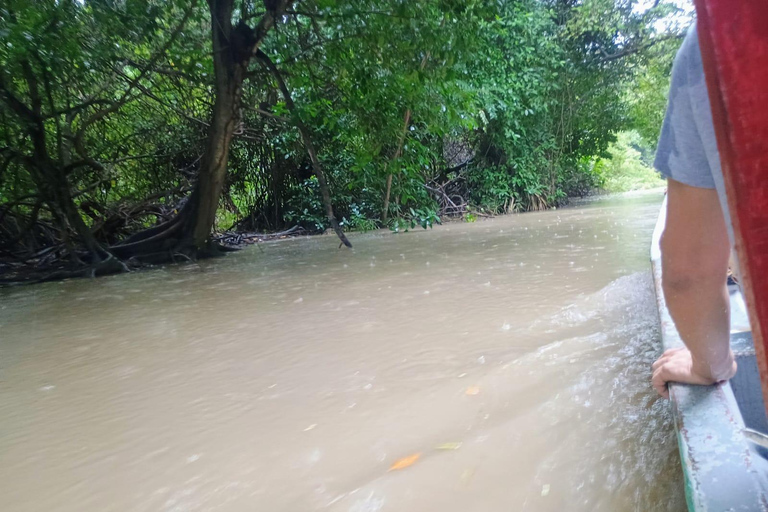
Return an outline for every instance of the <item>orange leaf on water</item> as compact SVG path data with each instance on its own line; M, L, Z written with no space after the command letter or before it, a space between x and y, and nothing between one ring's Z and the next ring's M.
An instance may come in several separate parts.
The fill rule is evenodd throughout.
M473 396L479 394L480 390L479 387L474 386L468 388L465 393L467 395Z
M389 470L390 471L403 469L408 467L414 464L420 457L422 453L416 453L400 459L399 459L393 463Z

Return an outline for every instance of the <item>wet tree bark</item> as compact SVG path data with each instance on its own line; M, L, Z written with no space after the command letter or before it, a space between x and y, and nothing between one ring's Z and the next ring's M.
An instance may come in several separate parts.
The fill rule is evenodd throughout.
M233 30L232 21L233 0L209 0L211 19L215 81L215 101L205 149L201 161L197 184L187 205L184 234L187 243L197 250L203 249L207 243L214 221L225 179L231 141L240 119L239 112L239 104L245 72L250 58L246 48L236 48L245 44L244 38L249 28Z
M207 248L225 180L231 142L235 132L240 123L240 103L243 85L249 64L268 33L274 26L288 4L288 0L265 1L266 12L256 27L251 29L243 20L233 27L232 19L234 0L208 0L211 18L216 97L204 154L201 163L197 185L182 213L182 245L192 249L196 252Z

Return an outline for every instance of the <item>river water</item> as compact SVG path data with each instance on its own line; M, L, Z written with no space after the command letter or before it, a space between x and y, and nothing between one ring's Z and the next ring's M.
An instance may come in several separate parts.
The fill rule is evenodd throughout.
M394 234L384 231L351 236L355 251L339 250L337 240L328 236L267 243L219 259L132 274L0 290L0 508L7 512L208 511L439 511L443 512L546 511L684 511L682 478L668 405L655 397L648 383L650 365L660 346L648 251L661 193L600 200L572 208Z

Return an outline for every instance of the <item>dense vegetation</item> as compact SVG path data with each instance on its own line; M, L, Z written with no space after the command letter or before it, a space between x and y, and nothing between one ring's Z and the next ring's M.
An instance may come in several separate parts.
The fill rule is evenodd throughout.
M346 245L345 231L430 224L447 215L487 214L542 209L610 183L609 147L620 131L636 129L634 146L653 144L661 120L671 60L690 19L672 3L623 0L294 0L170 0L2 0L0 14L0 272L32 266L62 275L116 271L130 264L214 254L223 250L216 234L225 231L278 231L297 225L312 232L332 228Z
M637 131L617 133L617 140L610 144L607 150L607 157L599 159L596 163L594 169L603 190L609 193L616 193L664 187L666 182L653 169L654 152L648 144Z

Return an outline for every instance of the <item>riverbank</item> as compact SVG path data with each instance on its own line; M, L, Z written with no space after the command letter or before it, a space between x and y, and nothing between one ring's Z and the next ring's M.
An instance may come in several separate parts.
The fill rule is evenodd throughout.
M39 256L30 260L21 262L7 261L0 261L0 287L31 284L75 278L90 278L117 273L135 271L158 267L150 261L129 260L117 263L111 267L104 267L98 273L94 267L86 263L74 264L54 247L39 252ZM228 250L238 250L255 244L285 240L299 237L316 236L329 236L330 230L324 233L312 232L297 225L286 230L273 233L261 233L249 231L229 231L213 234L212 240ZM664 189L648 189L621 193L601 194L573 198L569 198L568 204L559 209L575 207L610 198L617 199L650 196L661 194ZM439 220L444 224L482 221L499 217L529 214L535 212L521 212L501 215L493 215L473 213L461 216L447 216ZM163 257L163 265L177 263L188 263L190 259L179 254L177 257ZM398 232L421 230L419 226ZM389 229L382 228L376 231L387 233ZM548 210L558 210L554 207Z

